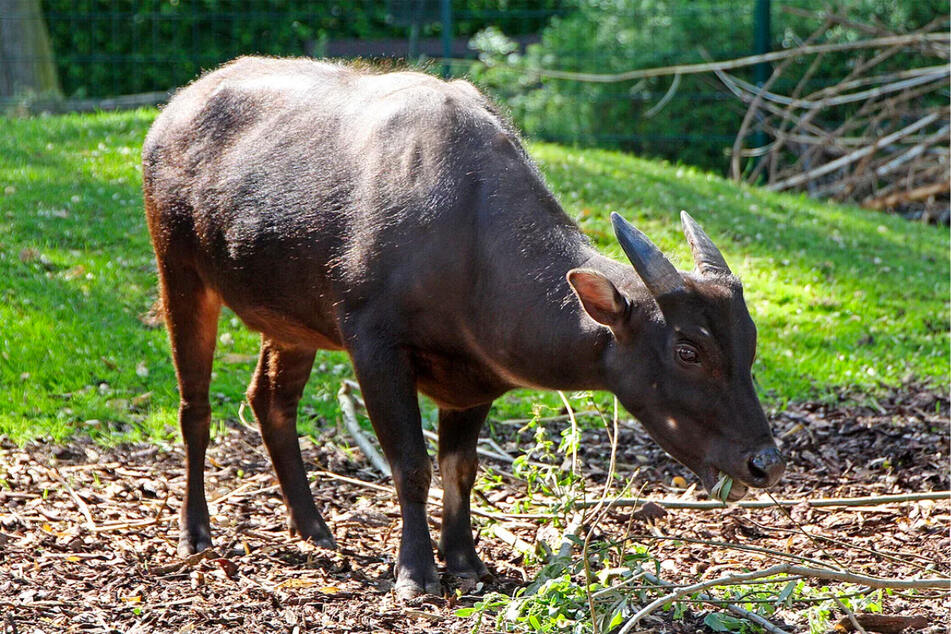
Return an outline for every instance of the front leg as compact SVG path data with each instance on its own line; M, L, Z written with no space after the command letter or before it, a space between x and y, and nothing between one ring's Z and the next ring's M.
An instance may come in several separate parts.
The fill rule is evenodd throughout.
M406 352L385 342L374 341L372 335L355 337L356 344L350 352L369 416L391 470L401 509L402 523L401 541L397 560L395 591L398 599L405 600L427 593L440 595L442 591L436 569L427 521L426 504L430 485L432 468L423 437L414 375L409 357Z
M481 578L489 574L476 552L472 534L470 514L470 494L476 475L478 460L476 450L479 432L491 405L487 404L464 410L439 409L439 464L443 487L443 507L442 528L438 551L444 559L449 572L459 576Z

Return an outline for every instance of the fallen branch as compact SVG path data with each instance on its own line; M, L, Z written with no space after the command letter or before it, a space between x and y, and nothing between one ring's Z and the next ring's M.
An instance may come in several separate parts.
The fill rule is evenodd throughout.
M346 428L368 460L379 472L388 477L393 474L387 462L363 432L358 422L353 398L350 393L350 386L345 382L338 391L338 399Z
M508 463L513 463L514 459L510 456L494 452L477 446L476 450L477 454L486 457ZM424 437L433 441L438 442L438 435L430 430L423 430Z
M950 39L947 33L936 33L896 35L849 42L811 45L717 62L688 64L635 70L614 74L589 73L540 69L517 69L539 77L570 80L593 83L614 83L646 78L680 74L695 74L746 67L753 65L812 54L925 43L945 44ZM493 65L504 68L514 68L506 64ZM454 61L450 59L441 59L442 61Z
M326 477L380 492L392 494L396 491L391 487L382 485L326 471L321 470L312 472L320 476ZM470 508L470 514L497 520L526 519L540 519L551 518L551 514L526 514L482 511L476 508ZM442 490L431 488L429 492L428 502L437 506L443 506L440 498Z
M92 530L96 533L101 533L134 528L139 528L151 526L160 523L162 514L168 506L169 493L168 492L151 520L143 520L131 522L122 522L101 525Z
M569 421L571 417L567 414L559 415L547 417L506 419L494 421L501 424L522 426L534 422L540 423L559 422ZM577 412L573 413L576 418L595 416L599 416L600 412L593 410Z
M148 527L161 523L162 521L160 517L156 517L148 520L142 520L104 524L97 527L91 531L98 534L118 531ZM175 518L169 517L164 521L169 522Z
M882 95L905 90L917 86L947 79L950 70L948 66L921 68L913 71L929 71L913 73L912 77L891 83L881 85L874 88L852 93L847 93L817 100L805 98L795 99L774 93L738 78L732 77L735 84L745 91L752 95L762 94L764 99L792 108L811 109L829 107L868 100Z
M708 540L677 535L658 535L642 533L643 534L629 534L626 539L641 541L649 541L653 540L662 541L682 542L757 553L788 559L799 562L821 566L826 565L822 561L804 556L759 546L714 540Z
M491 526L492 534L517 552L524 555L531 555L535 552L533 546L510 531L500 524Z
M760 106L774 82L778 80L787 66L791 64L797 58L789 57L778 64L766 82L760 87L755 87L755 96L745 114L732 148L731 165L731 172L733 179L741 179L741 168L740 163L742 144L749 128L759 111ZM826 32L832 23L826 20L822 26L809 36L801 50L809 46ZM740 79L734 78L734 83L739 83Z
M95 532L97 530L97 526L86 503L75 491L68 481L64 479L57 469L53 468L49 470L51 474L57 480L65 487L77 506L86 521L88 530Z
M149 568L150 574L159 576L176 573L188 568L192 568L203 560L220 558L220 554L211 547L200 552L193 554L188 557L162 565Z
M271 475L267 473L262 473L248 479L245 483L230 491L208 501L209 505L217 504L231 498L242 494L259 481L268 479ZM277 484L257 490L253 493L256 494L269 490L277 488Z
M937 112L932 113L901 129L878 139L874 144L864 147L838 159L824 164L812 170L794 176L779 182L768 184L765 188L771 191L779 191L793 187L814 179L858 160L874 152L882 147L894 142L917 131L938 120L945 113Z
M914 146L901 154L897 157L890 160L885 164L878 167L875 171L876 175L880 177L884 176L893 171L898 167L917 157L926 151L931 146L947 138L950 130L951 126L945 125L936 132L921 140Z
M646 616L663 606L681 597L696 593L714 587L734 584L738 582L784 575L797 575L830 581L849 583L875 588L908 589L917 589L934 588L951 589L951 578L899 579L873 577L824 568L807 567L790 564L779 564L765 569L725 576L679 588L645 606L630 619L618 634L626 634ZM785 579L777 579L778 583Z
M863 202L863 206L873 209L887 209L903 202L910 202L922 200L938 194L950 192L951 188L951 181L947 181L927 185L908 191L899 192L880 198L871 199L866 202Z
M909 628L919 629L927 627L929 623L925 617L919 616L895 616L875 614L861 614L851 618L847 616L839 620L834 629L837 632L849 632L854 630L856 625L881 634L897 634Z
M951 500L951 491L937 491L933 492L846 498L822 498L814 500L779 500L775 502L766 500L758 500L740 501L731 505L742 508L769 508L777 505L791 507L800 504L806 504L813 508L878 506L887 504L928 500ZM618 498L613 502L613 506L624 507L636 506L651 501L655 504L672 509L696 509L703 510L723 508L730 506L719 501L691 501L675 499L648 500L641 498ZM599 501L580 501L576 504L581 507L596 506Z
M868 634L867 632L857 619L854 613L838 596L834 596L833 598L835 602L846 615L846 619L852 624L853 628L857 630L862 634Z
M746 619L759 625L772 634L789 634L789 632L778 627L763 617L747 610L735 604L715 599L710 595L701 591L697 596L699 599L715 605L721 606L740 617ZM658 586L672 586L670 584L649 573L645 573L643 576L646 580ZM629 629L622 629L619 633L629 631Z

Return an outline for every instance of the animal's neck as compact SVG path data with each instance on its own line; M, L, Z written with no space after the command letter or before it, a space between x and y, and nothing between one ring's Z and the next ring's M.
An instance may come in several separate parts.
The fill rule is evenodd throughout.
M604 357L607 347L615 344L609 329L597 323L586 314L566 281L566 273L573 268L587 268L599 271L620 286L624 284L624 266L599 254L588 246L577 252L558 259L557 263L547 262L545 268L534 272L534 282L531 289L523 289L527 296L520 297L503 312L507 316L496 334L502 338L494 349L504 355L494 357L509 376L510 381L526 387L567 390L582 389L607 389L604 367Z

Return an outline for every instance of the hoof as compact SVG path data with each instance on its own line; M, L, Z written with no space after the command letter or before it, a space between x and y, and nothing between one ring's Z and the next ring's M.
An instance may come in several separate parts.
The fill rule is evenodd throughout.
M396 582L394 587L394 591L397 601L402 602L407 602L426 594L438 596L442 596L442 585L438 580L426 582L425 587L414 581L409 579Z
M180 537L177 547L177 552L178 556L184 559L189 557L194 554L202 552L212 547L212 543L209 535L203 535L193 536L187 533L183 533Z
M337 544L334 537L330 534L325 535L307 537L306 540L326 549L335 550L337 549Z
M493 577L487 568L474 552L459 555L446 557L446 572L460 578L483 580Z
M307 523L307 530L301 530L293 520L288 520L288 526L289 534L293 537L298 535L304 540L315 544L321 547L333 550L337 550L337 544L334 537L327 526L320 518Z

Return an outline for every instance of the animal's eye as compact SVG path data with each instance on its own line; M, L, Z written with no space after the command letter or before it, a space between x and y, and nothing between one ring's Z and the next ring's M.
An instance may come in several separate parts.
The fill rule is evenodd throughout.
M679 344L676 348L676 353L678 358L683 364L690 365L700 365L700 356L698 351L694 346L687 344Z

